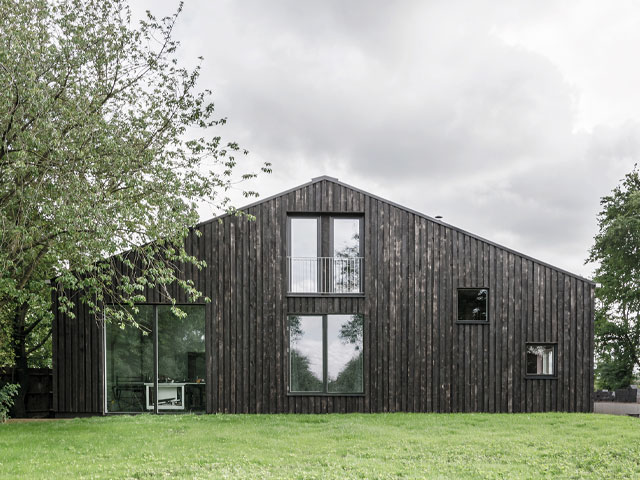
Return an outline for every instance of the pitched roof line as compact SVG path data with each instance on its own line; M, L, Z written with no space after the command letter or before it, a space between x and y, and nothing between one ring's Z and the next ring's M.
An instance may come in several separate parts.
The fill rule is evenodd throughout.
M586 278L530 256L475 234L412 209L340 181L337 178L325 175L317 177L314 177L311 181L262 199L238 209L244 211L261 204L322 181L329 181L380 201L389 205L403 210L437 224L441 225L478 240L501 249L555 270L595 286L597 284L593 280ZM199 223L193 228L199 227L208 223L219 220L232 214L226 213Z

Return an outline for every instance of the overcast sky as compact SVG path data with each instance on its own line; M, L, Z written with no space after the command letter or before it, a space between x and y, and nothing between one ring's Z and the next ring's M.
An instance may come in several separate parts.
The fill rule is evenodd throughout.
M201 86L212 89L218 113L230 120L222 132L227 140L236 140L251 152L245 163L247 171L268 160L275 172L250 186L266 197L325 174L430 215L443 215L446 222L571 271L590 277L593 267L583 265L595 231L599 202L638 161L640 150L640 5L633 1L601 2L532 1L528 2L386 1L199 1L187 0L174 36L182 42L180 56L187 65L204 56ZM158 15L169 14L178 6L176 1L134 2L136 12L149 8Z

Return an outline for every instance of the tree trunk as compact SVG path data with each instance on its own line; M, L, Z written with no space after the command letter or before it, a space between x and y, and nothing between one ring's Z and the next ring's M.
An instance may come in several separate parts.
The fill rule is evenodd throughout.
M17 310L13 325L13 346L14 358L13 381L20 386L18 393L14 399L14 405L12 410L12 416L19 418L26 418L26 409L27 393L29 390L28 362L26 349L25 320L27 306L23 305Z

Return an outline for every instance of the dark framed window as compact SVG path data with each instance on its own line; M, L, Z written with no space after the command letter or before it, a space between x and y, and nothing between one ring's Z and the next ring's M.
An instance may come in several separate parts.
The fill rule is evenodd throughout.
M364 390L363 369L363 334L364 320L361 314L325 314L321 315L288 315L289 347L289 394L318 394L337 395L362 394Z
M288 273L288 293L295 295L313 294L346 295L361 295L363 291L364 265L363 259L364 245L363 241L364 219L363 215L345 214L300 214L288 215L287 269Z
M138 326L105 323L105 382L106 413L117 412L123 413L169 411L175 412L204 411L206 406L205 387L205 306L193 304L177 306L185 315L181 319L173 313L171 305L145 304L136 306L138 311L133 315Z
M486 288L459 288L457 291L457 314L456 321L462 323L487 323L489 320L488 312L489 306L489 290Z
M321 254L321 225L320 218L316 216L290 216L288 226L289 234L288 249L288 291L293 293L312 292L318 292L322 282L319 258Z
M530 342L526 344L526 374L528 377L545 378L554 378L556 374L557 343L536 343Z

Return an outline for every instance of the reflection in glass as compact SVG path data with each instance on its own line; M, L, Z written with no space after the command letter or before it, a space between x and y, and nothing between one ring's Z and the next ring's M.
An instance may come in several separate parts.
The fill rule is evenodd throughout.
M205 409L205 306L197 305L178 307L186 314L186 318L178 318L171 311L170 306L158 306L158 385L159 409L196 411ZM148 403L153 406L153 398Z
M527 374L532 375L554 375L554 345L528 345L527 350Z
M327 357L328 391L332 393L363 393L363 317L359 315L327 315Z
M290 218L290 253L289 292L318 292L318 223L317 218L294 218Z
M334 253L334 257L356 257L360 256L360 220L357 218L333 218Z
M333 291L341 293L356 293L361 291L361 279L360 244L360 220L357 218L333 218L333 255L334 259L333 272Z
M290 392L323 392L323 316L289 316L290 354Z
M150 305L139 305L139 313L135 316L140 328L127 325L122 328L118 324L106 323L106 381L107 411L112 412L145 412L145 383L152 382L154 373L153 362L153 338L151 334L154 317L154 308Z
M106 324L106 346L107 410L111 412L140 412L152 410L154 405L153 326L157 308L158 321L158 409L164 410L201 411L205 410L205 309L203 305L180 306L186 317L178 318L170 310L169 306L138 305L139 313L134 316L139 328L128 326L122 328L118 325L110 323Z
M458 321L487 321L487 309L488 289L458 289Z

